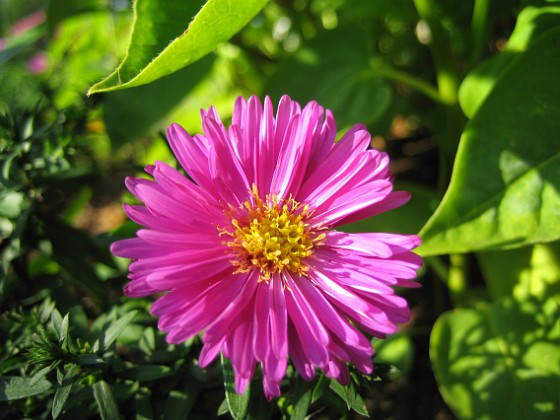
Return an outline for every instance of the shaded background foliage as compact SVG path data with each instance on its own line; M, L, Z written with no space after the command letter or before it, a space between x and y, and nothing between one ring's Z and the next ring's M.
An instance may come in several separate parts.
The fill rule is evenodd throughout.
M0 5L0 418L193 418L223 416L237 418L419 418L558 418L560 379L560 246L560 125L560 5L558 1L328 0L175 1L137 0L134 7L126 0L7 0ZM134 200L123 189L123 180L157 158L175 164L161 133L170 122L178 122L191 132L200 132L199 109L214 105L226 120L236 95L270 95L275 102L284 93L304 103L314 99L334 111L340 131L363 121L373 135L372 146L390 153L397 186L414 194L405 207L347 227L352 231L420 232L424 242L419 251L425 259L420 290L402 291L412 306L413 319L388 340L374 340L376 373L368 378L353 372L351 384L345 388L323 376L308 384L289 369L281 398L267 403L262 394L257 373L254 385L241 397L232 390L232 372L227 359L201 370L195 361L201 344L196 338L180 345L168 345L148 312L151 299L123 300L127 261L113 258L107 248L114 239L134 235L135 225L125 221L119 202Z

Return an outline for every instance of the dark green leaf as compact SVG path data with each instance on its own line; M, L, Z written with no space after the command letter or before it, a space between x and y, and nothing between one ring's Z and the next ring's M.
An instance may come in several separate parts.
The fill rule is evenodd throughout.
M114 397L113 392L110 385L106 381L101 380L93 384L93 392L96 403L102 420L114 420L120 418L118 407L117 403Z
M316 385L313 390L312 397L312 401L310 402L314 403L322 397L327 389L329 388L330 380L330 379L323 374L321 373L319 377L319 379Z
M235 420L239 420L244 419L247 414L250 397L250 384L242 395L237 394L235 387L235 375L233 369L229 360L222 355L221 356L221 360L224 379L224 383L226 398L229 408L230 413Z
M197 380L189 380L182 390L172 390L169 395L165 404L164 414L164 418L171 420L182 420L187 418L198 397L201 385Z
M151 393L149 389L145 388L140 388L140 390L136 393L135 398L136 416L136 420L151 420L154 418L152 406L151 401Z
M143 365L128 369L124 372L124 376L131 379L142 381L148 381L161 378L172 375L173 373L172 369L167 366L161 365Z
M126 88L149 83L193 63L212 51L221 43L227 40L247 24L269 0L208 0L200 10L201 1L172 2L164 0L139 0L134 3L135 19L127 55L116 71L102 81L91 87L89 94Z
M67 371L64 377L61 385L57 389L53 400L52 409L52 417L57 418L61 414L64 407L72 389L74 381L77 376L79 372L79 368L74 365L71 369Z
M304 420L308 412L311 401L313 391L310 383L305 381L298 376L296 380L296 383L293 400L293 410L291 414L290 418L294 420Z
M31 384L32 378L8 376L0 376L0 401L9 401L28 397L39 394L47 390L51 387L51 383L47 380L43 378L35 382L33 385Z
M89 354L79 354L77 357L77 363L83 366L100 364L104 363L104 360L96 354L92 354L88 353Z
M440 206L421 232L424 242L418 250L424 256L478 250L514 248L538 242L551 241L560 238L560 225L557 220L560 209L560 138L557 134L560 130L560 85L557 80L560 67L560 25L541 37L506 70L464 131L459 148L450 186Z
M304 104L311 100L315 100L333 112L340 127L360 123L373 123L379 119L390 105L392 94L388 84L369 73L369 62L372 52L368 33L356 27L349 27L325 32L303 46L282 64L278 72L270 81L266 90L275 100L285 93Z
M66 18L78 13L97 10L102 6L103 1L99 0L50 0L47 2L46 15L47 25L49 34L53 34L59 22L60 22Z
M362 398L358 393L352 380L347 386L342 385L336 380L332 379L330 384L330 388L345 401L348 409L352 409L361 415L369 417L366 405Z

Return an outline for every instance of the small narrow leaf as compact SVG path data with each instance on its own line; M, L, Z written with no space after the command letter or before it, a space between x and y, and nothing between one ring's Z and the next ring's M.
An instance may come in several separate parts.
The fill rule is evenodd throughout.
M103 352L107 351L113 343L129 324L137 313L137 311L132 311L127 314L123 317L113 323L102 333L102 337L100 339L100 345Z
M100 416L102 420L112 420L120 418L117 404L110 386L108 383L102 380L103 381L96 382L93 386L93 392L95 400L97 404Z
M233 418L236 420L244 419L247 414L250 397L250 384L242 395L237 394L235 387L235 377L233 369L229 360L222 355L221 356L221 360L223 372L226 397L227 402L229 407L229 411Z
M51 383L47 379L42 378L31 385L32 378L8 376L0 376L0 401L9 401L28 397L42 393L51 387Z
M142 381L146 381L158 379L168 376L174 373L171 368L167 366L161 365L142 365L129 369L124 372L124 376L131 379Z
M298 377L296 383L293 400L293 410L291 416L291 420L303 420L307 415L311 401L313 391L310 383L303 380L302 378Z
M330 388L346 402L348 409L352 409L358 413L365 416L369 417L366 405L362 398L358 393L355 388L354 383L352 382L345 386L341 385L337 380L331 380Z
M60 339L61 335L62 317L60 313L57 309L56 309L55 308L51 314L51 323L53 327L55 333L58 339Z
M68 336L69 322L69 313L67 313L61 321L59 335L60 333L59 339L60 344L66 340Z
M167 420L182 420L188 418L190 412L196 401L200 391L201 383L195 380L189 380L182 390L172 390L170 393L165 405L164 413L163 417Z
M61 414L64 407L72 389L75 379L80 371L78 367L74 365L71 369L67 371L63 379L61 386L57 388L53 401L52 410L52 417L55 419Z

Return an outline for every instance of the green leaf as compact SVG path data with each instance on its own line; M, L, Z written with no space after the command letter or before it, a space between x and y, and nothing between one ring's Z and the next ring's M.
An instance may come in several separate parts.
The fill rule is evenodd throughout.
M142 381L148 381L162 378L173 374L173 370L169 367L164 365L142 365L128 369L124 372L124 376L131 379Z
M246 417L249 405L250 395L250 383L245 392L241 395L237 394L235 387L235 377L233 369L229 360L222 355L221 356L221 361L224 379L224 383L226 398L231 416L236 420L244 419Z
M61 335L62 321L62 317L60 313L57 309L54 309L51 314L51 323L53 327L55 333L57 337L60 341Z
M0 376L0 401L8 401L25 398L39 394L47 390L51 387L51 383L47 380L43 378L37 381L33 384L31 384L32 378L8 376Z
M59 341L60 343L64 342L67 338L68 337L69 323L69 313L67 313L62 320L60 325L59 336Z
M389 336L385 339L377 341L374 346L376 352L374 361L377 365L378 363L387 364L395 367L399 370L396 373L396 379L399 377L408 375L412 366L414 354L414 349L412 341L408 335L402 334L395 334Z
M557 220L560 209L560 138L557 134L560 130L560 85L557 80L560 67L560 26L549 31L507 69L463 132L450 185L441 204L421 232L424 244L417 250L424 256L482 250L514 248L539 242L553 241L560 238L560 225Z
M534 299L516 300L507 296L486 307L475 309L457 309L440 317L434 326L430 341L430 354L434 371L444 399L459 418L486 419L557 419L559 412L558 391L560 387L560 317L558 296L544 302Z
M160 126L164 117L209 73L213 62L213 57L207 57L182 70L177 72L172 75L135 89L129 89L110 93L104 99L104 121L109 135L113 144L119 146L128 141L135 140L142 136L146 136L150 129Z
M136 392L135 399L136 416L136 420L150 420L154 418L153 410L151 402L151 391L147 388L140 388L138 392Z
M547 7L539 8L530 6L522 10L517 19L515 28L508 41L505 49L492 57L470 72L461 85L459 93L460 104L467 117L472 118L480 106L491 92L497 82L509 66L522 56L522 52L526 51L539 37L560 24L560 7Z
M324 32L309 42L304 44L281 65L278 71L270 80L265 90L276 100L284 93L303 104L314 99L323 106L331 110L336 118L338 127L350 126L359 123L372 124L381 118L391 103L392 93L390 86L384 81L371 74L369 60L372 54L371 38L370 34L354 26L350 26Z
M169 396L165 404L164 414L163 418L171 420L182 420L188 418L190 412L197 400L201 385L199 381L190 379L186 384L182 390L172 390L169 394Z
M369 417L366 405L362 398L356 390L354 383L352 381L346 386L342 385L336 380L332 379L331 381L330 388L345 401L348 409L352 409L358 413L364 416Z
M75 379L80 371L78 367L74 365L71 369L66 372L63 380L61 386L58 387L54 396L52 407L52 417L57 418L61 414L64 407L72 389L73 384Z
M93 384L93 392L96 403L102 420L114 420L120 418L118 407L111 388L109 384L102 380Z
M118 337L126 328L130 323L134 317L137 313L137 311L131 311L121 318L116 321L111 323L106 330L103 331L100 338L100 348L102 352L107 351L113 343Z
M85 354L80 354L77 356L77 360L78 364L82 366L95 365L104 363L104 360L96 354L91 353L87 353Z
M307 415L311 401L313 390L311 383L304 381L301 377L297 376L294 394L293 399L293 410L290 417L293 420L303 420Z
M201 1L185 1L175 2L163 0L137 0L134 4L135 17L127 55L117 69L105 79L90 88L89 94L126 88L146 84L172 73L196 61L212 51L221 43L226 41L245 26L264 6L269 0L208 0L200 10Z
M560 242L551 244L538 244L534 246L504 251L493 251L476 254L489 292L494 299L514 294L519 298L530 296L544 297L546 293L560 293Z

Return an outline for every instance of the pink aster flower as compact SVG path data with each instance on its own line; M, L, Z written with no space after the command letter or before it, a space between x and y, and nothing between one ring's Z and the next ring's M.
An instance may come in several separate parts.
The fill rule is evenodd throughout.
M243 393L259 364L262 368L263 386L268 399L279 395L289 358L303 379L312 380L317 368L344 384L349 381L348 361L366 375L372 372L373 349L365 333L382 338L398 329L396 324L406 322L410 315L406 301L394 293L393 286L416 287L415 274L422 262L411 250L421 242L417 236L380 233L344 233L334 229L403 205L409 198L408 192L394 192L387 154L369 149L370 135L363 125L355 125L335 143L336 127L331 112L310 101L303 109L286 95L280 100L275 117L269 97L262 104L257 97L236 100L231 126L225 128L214 108L202 112L203 134L192 136L175 123L166 132L173 151L188 177L161 161L145 169L155 180L127 178L127 187L144 205L124 205L128 217L146 228L137 231L137 237L113 243L112 253L133 260L125 293L129 298L165 293L154 302L150 311L159 318L159 328L167 333L168 343L180 343L200 333L204 344L198 361L203 368L213 361L220 352L230 359L235 373L236 392Z

